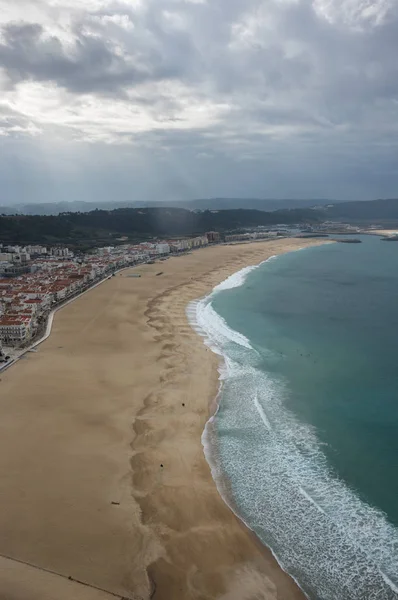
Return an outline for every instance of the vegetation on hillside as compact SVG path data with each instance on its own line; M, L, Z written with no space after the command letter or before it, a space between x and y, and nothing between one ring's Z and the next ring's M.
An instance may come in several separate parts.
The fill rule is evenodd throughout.
M231 231L249 227L273 225L281 223L286 224L316 222L319 218L317 212L309 209L285 210L270 212L243 209L233 210L195 212L180 208L156 207L152 208L123 208L109 211L105 210L96 210L86 213L65 213L55 216L35 216L17 215L0 217L0 241L4 243L64 243L81 247L102 243L111 243L122 235L132 240L154 237L188 236L203 233L210 230Z
M387 221L398 220L398 199L381 199L383 200L359 201L346 202L332 205L325 209L325 213L328 219L335 220L359 222L362 221Z

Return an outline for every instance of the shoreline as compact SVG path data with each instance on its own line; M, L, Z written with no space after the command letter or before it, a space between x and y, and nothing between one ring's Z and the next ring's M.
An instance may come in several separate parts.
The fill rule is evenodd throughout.
M211 470L212 476L221 497L242 526L247 529L248 535L251 535L254 543L257 543L260 552L264 551L270 552L279 566L295 583L302 593L302 597L307 599L315 593L313 589L307 588L307 592L302 588L298 580L290 573L271 546L268 546L267 542L262 540L251 527L248 521L241 515L233 494L231 489L234 478L230 478L223 469L222 463L220 459L220 440L214 424L214 421L221 406L223 387L228 377L225 373L226 357L231 358L231 354L222 350L223 346L214 332L221 333L221 336L231 340L231 336L220 330L214 323L211 315L207 315L207 319L200 319L200 325L198 325L198 321L187 312L188 320L192 321L191 326L202 339L203 343L213 351L218 360L219 384L218 390L209 406L210 415L202 435L202 444L205 456ZM384 590L386 594L397 593L398 589L393 577L387 575L389 567L387 567L386 572L378 567L377 576L380 576L382 586L386 585L386 590ZM328 515L327 510L322 508L322 504L318 505L316 501L311 495L307 493L305 488L300 488L300 492L322 513ZM210 302L218 287L223 290L222 285L227 280L224 280L220 286L216 286L206 295L200 298L198 302ZM221 430L234 436L234 429L230 421L228 425L221 423ZM246 276L241 282L236 285L229 287L234 288L245 284ZM201 325L208 320L211 325L208 329ZM375 510L380 510L379 516L387 519L386 515L379 509ZM241 424L236 422L234 425L239 432ZM267 261L263 261L253 268L259 267L273 257L270 257ZM237 276L246 269L243 269L232 274ZM241 390L241 398L245 398L245 389ZM267 427L272 427L265 416ZM284 544L282 549L289 548L289 544ZM227 399L225 411L228 413L228 401ZM237 331L231 328L231 332L240 335ZM316 580L316 572L314 572L315 577L310 581ZM318 570L318 574L323 572L322 570ZM379 589L381 594L380 588L375 587L375 590ZM385 597L390 599L390 594ZM255 515L252 521L255 522ZM199 311L195 311L196 316ZM218 312L217 316L222 316ZM205 437L210 438L206 441ZM375 509L371 506L370 510ZM232 352L232 360L234 356ZM220 305L220 312L222 313Z
M218 413L225 379L223 372L226 368L225 356L215 342L211 343L210 335L197 323L197 304L208 300L213 294L217 293L217 288L225 283L229 279L242 274L244 278L231 288L241 287L250 273L269 261L278 257L278 253L257 264L247 266L237 271L218 284L206 295L189 303L186 309L187 318L193 330L201 337L203 342L217 357L218 387L214 396L209 402L209 416L201 436L201 441L205 458L209 466L213 480L220 496L237 520L247 531L259 548L260 552L271 553L274 559L282 570L291 578L300 590L305 598L307 597L296 578L291 575L272 548L261 541L255 532L240 514L232 493L228 476L218 468L219 463L218 454L218 441L206 442L206 437L210 437L213 430L213 437L217 437L214 431L214 422ZM306 248L298 248L290 252L302 250ZM195 310L194 316L189 315Z
M246 266L258 263L272 255L322 243L326 241L285 239L248 245L215 247L166 261L162 277L156 277L158 265L138 267L143 277L129 279L127 270L57 312L50 337L40 345L38 353L30 353L15 368L2 373L2 393L0 434L0 553L91 585L133 600L198 600L303 599L304 595L261 543L230 510L219 495L203 453L200 436L209 417L209 405L218 391L217 359L186 321L185 308L190 301L205 295L228 276ZM22 600L34 597L51 600L58 595L34 595L34 581L21 564L4 593ZM29 580L30 596L22 593L20 582ZM51 582L55 590L60 591L60 581Z
M213 357L211 370L213 383L207 401L208 411L200 437L202 451L208 468L210 472L212 482L220 499L224 504L233 520L244 535L248 537L252 546L251 551L255 548L259 554L256 558L262 557L267 565L265 571L258 564L250 575L255 581L254 586L251 581L246 582L247 587L236 593L227 585L227 592L222 598L234 600L250 599L254 596L266 600L271 600L282 597L286 600L302 600L308 598L296 581L283 567L271 548L265 545L240 515L230 493L224 494L220 491L216 476L214 477L212 464L205 454L203 439L206 429L216 414L219 408L218 399L222 390L220 367L223 361L223 355L207 345L205 340L206 336L195 323L188 313L194 305L212 294L214 290L228 279L242 271L252 271L265 262L285 252L296 251L309 247L333 242L329 240L306 240L304 246L290 248L272 252L264 259L254 262L249 261L237 262L238 268L228 269L224 275L220 277L220 269L214 269L208 274L215 278L210 287L208 284L200 295L189 295L185 305L184 312L192 332L206 353L208 349ZM153 596L163 600L177 597L183 599L185 595L167 595ZM154 580L159 576L155 568L149 571ZM223 483L228 491L228 482L223 473ZM206 598L221 597L217 595L206 596ZM158 303L162 302L163 296L158 298ZM238 570L240 565L235 566ZM269 574L273 576L270 580Z

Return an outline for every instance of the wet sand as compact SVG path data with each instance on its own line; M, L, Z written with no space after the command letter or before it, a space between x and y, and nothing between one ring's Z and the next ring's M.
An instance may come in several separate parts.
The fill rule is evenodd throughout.
M118 598L169 600L298 599L304 597L292 580L278 566L272 556L236 518L220 498L203 455L200 438L218 387L217 360L188 324L184 311L188 302L209 292L216 284L244 266L257 263L274 254L325 242L295 239L211 248L123 272L56 313L52 333L35 354L31 353L0 376L0 598L16 600L77 598L83 600ZM128 277L131 272L141 272L141 279Z

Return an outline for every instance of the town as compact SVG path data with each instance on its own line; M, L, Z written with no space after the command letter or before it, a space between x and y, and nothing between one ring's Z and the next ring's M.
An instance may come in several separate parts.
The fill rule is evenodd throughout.
M124 245L97 248L87 254L75 255L69 248L37 245L17 246L4 246L0 243L0 363L9 363L19 353L28 347L44 334L49 315L54 309L110 276L120 269L150 262L157 259L164 260L172 254L176 255L220 241L219 232L210 232L205 235L188 239L147 242L134 245Z
M327 236L331 232L350 233L358 232L358 228L342 223L336 228L333 223L323 223L315 228L284 225L265 227L260 226L240 233L221 234L215 230L196 237L180 239L147 241L136 244L127 243L115 246L97 247L86 253L74 252L68 248L59 245L50 247L38 244L32 245L4 245L0 243L0 367L8 364L34 343L42 338L46 329L49 316L53 310L124 268L159 260L166 260L169 256L182 254L212 244L224 243L228 244L243 243L294 235L305 237Z

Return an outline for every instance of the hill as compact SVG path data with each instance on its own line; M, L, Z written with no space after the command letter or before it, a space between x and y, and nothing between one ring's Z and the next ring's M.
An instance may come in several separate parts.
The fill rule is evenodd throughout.
M398 199L381 199L370 201L359 201L334 204L323 209L326 219L356 222L369 221L375 222L380 221L398 221Z
M55 216L32 216L20 215L0 217L0 241L4 243L64 243L77 247L81 247L104 243L111 243L119 237L124 236L131 240L136 240L153 237L186 236L203 233L210 230L226 231L239 230L246 227L265 226L283 223L287 224L315 222L319 219L316 211L299 209L270 212L243 209L233 210L193 212L183 208L167 207L155 207L153 208L123 208L109 211L97 210L86 213L65 213Z
M19 204L12 207L4 205L0 207L0 214L13 215L57 215L65 213L90 213L95 210L108 211L131 208L166 209L164 207L185 209L191 211L236 210L241 209L268 212L303 209L313 209L324 211L324 218L342 220L385 220L398 218L398 199L384 199L348 202L323 199L269 199L247 198L224 198L223 197L171 202L166 205L163 201L155 202L146 202L142 201L122 202L112 201L95 203L91 202L77 201L53 203Z
M142 208L167 207L184 208L195 211L248 209L259 210L268 212L279 210L303 208L310 208L316 206L324 206L337 201L321 199L305 199L301 200L281 199L235 198L224 198L211 198L169 202L165 203L161 201L155 202L134 201L126 202L109 201L96 203L80 201L18 204L13 207L6 206L0 207L0 214L50 215L56 215L66 212L90 212L96 209L103 210L113 210L119 208Z

